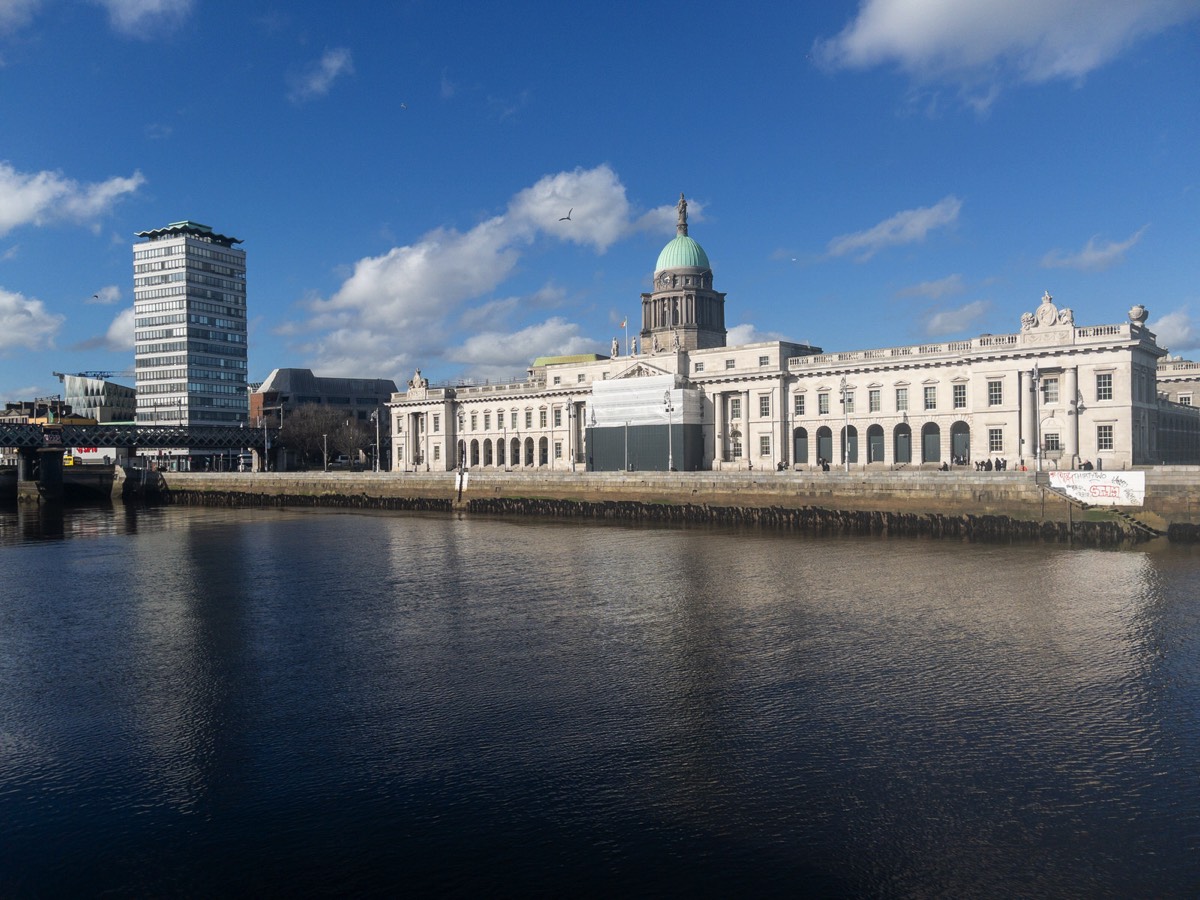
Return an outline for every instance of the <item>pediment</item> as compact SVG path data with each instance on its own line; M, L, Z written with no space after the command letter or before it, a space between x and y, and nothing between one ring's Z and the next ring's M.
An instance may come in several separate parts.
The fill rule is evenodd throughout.
M615 380L644 377L672 375L673 373L644 362L638 362L617 375Z

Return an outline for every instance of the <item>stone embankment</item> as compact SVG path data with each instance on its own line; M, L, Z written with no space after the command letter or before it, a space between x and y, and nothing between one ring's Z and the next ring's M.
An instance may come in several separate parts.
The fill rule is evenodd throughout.
M581 473L472 472L461 493L451 473L157 473L149 482L142 477L139 489L175 503L248 506L317 506L406 510L510 516L521 515L656 522L760 526L823 533L935 536L971 540L1042 540L1104 545L1143 540L1161 531L1178 541L1200 540L1200 469L1182 468L1148 470L1146 506L1122 517L1099 509L1084 509L1038 484L1032 472L983 473L920 471L883 472Z

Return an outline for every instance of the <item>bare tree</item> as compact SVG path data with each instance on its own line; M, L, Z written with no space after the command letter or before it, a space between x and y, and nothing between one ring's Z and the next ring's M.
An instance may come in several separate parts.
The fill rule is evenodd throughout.
M331 451L336 451L337 446L335 436L338 428L346 421L346 411L318 404L302 404L287 415L279 439L280 443L297 454L302 465L323 464L326 436L328 436Z

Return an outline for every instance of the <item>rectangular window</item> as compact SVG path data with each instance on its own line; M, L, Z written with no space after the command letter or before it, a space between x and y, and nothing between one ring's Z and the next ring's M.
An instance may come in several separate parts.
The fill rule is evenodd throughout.
M553 419L555 427L562 427L562 412L561 408L554 408L554 414Z
M1096 398L1098 401L1113 400L1112 381L1112 373L1101 373L1096 376Z
M897 412L906 412L908 409L908 393L907 388L902 387L896 389L896 408Z
M725 369L729 370L735 368L735 360L731 359L725 359Z
M560 460L561 460L563 456L562 451L562 441L556 441L554 445L554 458Z
M528 429L532 428L533 421L532 412L530 409L525 412L525 428Z
M881 411L881 393L880 389L869 389L868 398L869 412L873 413L877 413Z
M730 420L739 419L741 418L741 397L733 397L729 399L729 416Z
M561 376L556 375L553 379L553 384L556 385L560 385L561 383Z
M818 396L818 411L819 415L828 415L830 411L830 395L827 393L820 393Z
M795 395L794 400L794 414L797 416L805 416L805 395Z
M539 427L543 429L547 427L547 411L543 409L539 411Z
M1059 402L1059 379L1055 377L1042 378L1042 402L1045 404L1053 404Z
M998 406L1003 404L1003 382L997 380L988 382L988 406Z
M936 410L936 386L928 386L924 388L924 410Z
M434 415L432 420L433 424L433 432L440 432L440 415Z
M742 459L743 451L741 436L733 436L731 439L730 451L732 460Z
M760 457L769 457L771 454L771 437L768 435L762 435L760 438Z
M433 448L433 460L436 461L440 460L440 450L441 448L439 444L434 444Z
M843 395L844 399L845 413L848 414L854 413L855 409L855 401L854 392L846 391Z
M484 412L484 430L486 431L491 429L491 416L490 412Z
M1044 449L1048 451L1057 451L1061 450L1060 434L1053 432L1048 432L1043 435Z
M694 365L694 372L700 373L704 371L705 366L704 362L696 362Z
M515 430L518 425L518 413L516 410L512 410L510 414L510 427Z
M759 366L762 367L768 366L770 364L770 360L769 356L759 356L758 361Z
M769 418L771 414L771 399L769 395L762 395L759 399L759 415L763 418Z
M1182 394L1178 395L1178 403L1182 405L1192 406L1192 394Z
M1099 450L1114 450L1114 425L1097 425L1097 446Z
M477 428L477 413L472 413L470 417L470 429L474 432Z
M966 384L956 384L952 386L952 392L953 408L958 409L962 409L966 408Z
M582 384L585 380L585 373L579 373L577 376L577 382Z
M1003 452L1003 429L999 428L990 428L988 432L989 452L994 453Z

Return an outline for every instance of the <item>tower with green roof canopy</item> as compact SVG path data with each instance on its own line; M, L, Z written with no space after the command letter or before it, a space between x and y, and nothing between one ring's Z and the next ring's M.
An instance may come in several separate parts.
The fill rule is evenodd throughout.
M678 204L677 235L660 252L655 268L653 293L642 293L642 320L640 333L643 352L702 349L726 346L726 333L724 313L725 294L712 290L712 272L707 255L701 246L688 235L687 202L682 192Z

